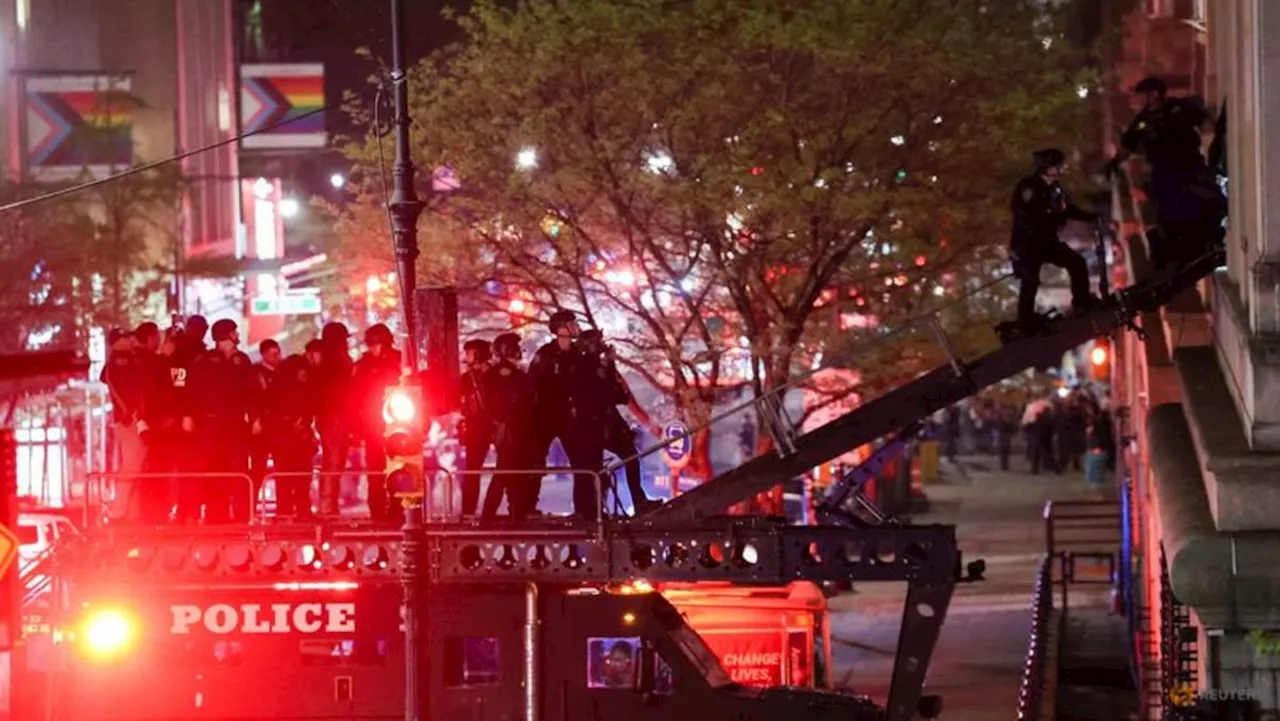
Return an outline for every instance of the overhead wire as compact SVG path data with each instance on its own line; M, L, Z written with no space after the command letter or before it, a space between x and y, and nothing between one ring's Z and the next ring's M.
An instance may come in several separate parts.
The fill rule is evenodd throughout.
M201 147L175 154L164 159L149 163L107 176L10 203L0 206L0 213L12 212L38 204L72 195L136 175L148 172L240 141L244 139L272 131L338 107L335 103L320 107L257 129L239 134Z

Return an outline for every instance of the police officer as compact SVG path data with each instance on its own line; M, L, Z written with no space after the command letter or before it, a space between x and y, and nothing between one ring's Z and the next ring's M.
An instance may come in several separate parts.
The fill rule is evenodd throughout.
M649 498L643 488L640 464L636 454L635 432L618 410L618 406L625 405L644 423L653 429L654 425L646 412L638 405L628 385L617 368L613 350L605 344L602 333L594 328L581 332L575 343L582 353L588 378L584 383L594 387L590 394L601 401L599 412L603 417L604 449L625 463L625 475L635 515L641 515L661 504Z
M141 497L154 489L145 488L149 480L139 477L146 469L149 439L146 410L148 391L148 369L135 352L133 333L127 330L116 328L107 333L110 354L99 379L106 383L112 404L112 428L119 459L115 481L116 496L111 508L112 520L138 520L145 504L141 504Z
M271 451L277 474L275 481L277 518L292 516L301 520L312 516L310 486L313 459L318 449L315 431L313 427L317 397L312 376L313 367L304 354L298 354L284 359L275 371L272 382L269 386L265 405L271 409L264 422L264 430L271 443Z
M157 365L152 378L153 387L148 405L148 422L151 428L151 449L148 455L148 472L168 477L168 481L156 481L166 487L166 496L177 499L179 511L198 505L198 499L194 503L182 501L183 494L192 495L191 485L182 482L179 473L199 471L198 458L184 441L180 422L185 414L186 389L188 374L187 361L179 355L179 349L184 343L182 328L174 326L166 330L156 360Z
M353 422L357 440L363 442L368 489L367 496L371 519L381 522L390 518L391 507L386 482L385 422L382 416L382 405L387 388L396 384L400 377L402 360L400 351L394 347L392 334L386 325L380 323L367 328L364 338L367 350L355 364L352 383L355 415Z
M554 440L559 439L571 464L576 466L573 456L569 451L568 433L572 422L570 392L579 368L579 354L573 343L580 330L575 316L571 311L561 310L551 314L548 325L554 338L536 351L529 365L528 373L533 395L533 416L537 420L530 434L531 459L536 468L545 468L548 450ZM596 517L600 503L590 503L594 490L594 479L574 477L574 504L576 513ZM536 511L542 480L540 475L530 481L530 512ZM590 469L600 468L603 453Z
M198 435L198 441L206 454L207 472L234 474L223 478L210 478L204 488L205 520L214 523L232 520L247 522L251 519L252 507L249 488L244 485L242 476L248 473L250 435L261 433L261 423L258 415L261 391L249 357L236 348L240 341L235 321L222 319L213 324L212 335L215 346L196 361L191 370L189 402L183 422L184 431Z
M461 474L459 482L461 493L461 514L466 517L474 516L479 505L481 476L476 472L483 468L494 439L493 417L485 390L485 377L491 365L491 348L489 342L474 338L463 345L463 360L464 368L461 380L461 419L458 436L464 451L466 473Z
M271 458L271 449L274 444L270 437L271 429L276 425L270 422L270 415L276 410L270 402L264 402L262 406L263 433L251 438L250 472L255 484L255 489L260 489L268 471L268 463ZM253 367L257 383L263 398L267 398L275 373L282 360L282 353L278 342L273 339L265 339L259 345L260 361Z
M530 458L529 432L534 421L532 414L532 388L527 375L519 366L522 353L520 336L509 332L498 335L492 343L493 363L484 376L485 397L493 423L493 442L496 449L498 469L506 471L530 470L533 463ZM505 494L510 516L519 520L533 511L530 503L531 475L509 473L493 475L484 500L481 519L494 519Z
M1018 324L1024 332L1034 330L1038 324L1035 303L1040 283L1040 272L1043 265L1048 264L1063 268L1070 277L1073 308L1086 309L1092 305L1088 267L1083 257L1058 238L1058 234L1068 220L1095 221L1098 215L1081 209L1071 203L1060 183L1065 157L1061 150L1047 149L1034 153L1034 173L1017 183L1012 200L1013 224L1011 243L1014 270L1021 283L1018 301Z
M1152 262L1157 267L1192 259L1209 244L1221 241L1221 219L1225 211L1225 199L1208 169L1201 149L1201 130L1208 120L1208 115L1201 103L1189 98L1168 98L1166 84L1157 77L1147 77L1134 86L1133 92L1143 96L1143 108L1134 118L1121 137L1121 149L1107 166L1109 176L1132 154L1144 155L1151 167L1150 189L1156 212L1159 235L1152 244Z
M319 366L315 373L318 406L316 410L316 422L322 448L322 474L320 478L320 506L322 515L336 516L340 511L339 503L341 476L346 469L350 447L350 397L353 366L349 349L349 331L343 323L329 322L322 329L319 348Z

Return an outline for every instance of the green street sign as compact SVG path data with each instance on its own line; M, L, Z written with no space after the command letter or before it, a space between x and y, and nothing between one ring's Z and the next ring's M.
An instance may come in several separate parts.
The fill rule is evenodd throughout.
M321 313L321 305L319 295L314 293L296 293L274 296L256 297L252 299L250 313L255 316L270 315L313 315Z

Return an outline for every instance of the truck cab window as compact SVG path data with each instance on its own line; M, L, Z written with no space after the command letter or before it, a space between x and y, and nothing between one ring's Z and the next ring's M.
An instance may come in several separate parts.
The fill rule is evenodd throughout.
M723 667L719 659L701 637L690 627L683 623L669 627L668 632L670 636L689 660L703 675L708 684L714 688L731 685L733 682L727 671Z
M444 682L447 687L457 688L497 684L500 680L499 653L499 643L497 637L457 637L451 636L444 639Z
M675 691L675 685L674 672L672 668L659 653L654 655L654 685L653 692L658 695L672 695Z
M587 687L593 689L635 689L639 664L640 637L594 637L587 640Z

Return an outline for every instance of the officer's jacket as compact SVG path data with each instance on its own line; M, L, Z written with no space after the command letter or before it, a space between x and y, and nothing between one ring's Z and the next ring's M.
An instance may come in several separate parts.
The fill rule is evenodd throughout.
M134 352L113 352L105 365L101 378L107 385L112 399L114 420L120 423L131 424L146 417L146 404L148 392L148 366Z
M567 350L562 350L554 339L538 349L530 363L528 373L532 388L535 413L540 417L553 422L566 418L570 407L569 402L580 364L581 354L572 346Z
M613 419L618 412L616 406L627 404L631 398L629 390L612 361L602 361L599 357L581 354L576 358L575 379L570 392L570 397L574 422L601 423Z
M508 361L500 361L487 370L482 380L482 386L488 410L495 429L495 442L504 445L521 441L533 422L532 385L528 375L516 365Z
M1019 181L1012 198L1013 226L1011 245L1016 249L1025 249L1041 243L1054 241L1067 220L1092 221L1097 216L1072 204L1059 183L1046 183L1040 175L1034 175Z
M253 364L247 355L237 350L228 356L216 348L200 356L191 367L187 414L193 417L216 417L223 420L256 420L260 411L262 392Z
M370 432L380 432L384 422L381 415L386 389L398 382L401 374L401 353L397 349L389 348L381 355L374 355L366 351L354 365L351 389L354 417L357 427Z
M1162 106L1153 110L1144 110L1138 113L1121 137L1121 145L1130 152L1143 154L1155 170L1198 167L1203 161L1200 129L1207 120L1207 113L1199 103L1191 99L1177 98L1166 100Z
M273 379L265 394L265 404L271 408L270 419L278 425L296 426L309 428L316 414L317 398L314 379L312 375L313 368L304 355L297 354L288 357L277 367L273 375Z

